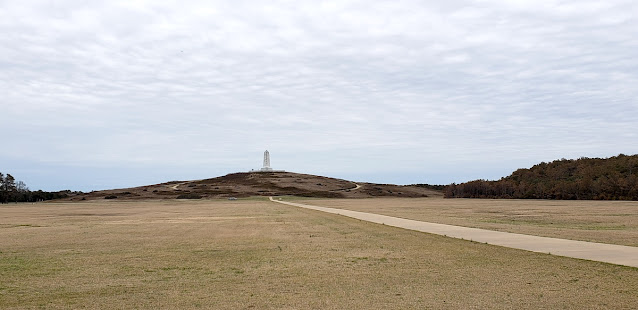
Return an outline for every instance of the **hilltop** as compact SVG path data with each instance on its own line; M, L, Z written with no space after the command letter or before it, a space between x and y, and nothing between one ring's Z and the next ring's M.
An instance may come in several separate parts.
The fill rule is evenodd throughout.
M408 198L442 196L442 191L433 190L422 186L362 183L327 177L289 172L248 172L246 173L234 173L219 177L201 180L183 181L175 181L151 185L130 188L98 191L78 195L70 199L75 200L116 199L121 200L154 199L205 199L260 196L273 196L290 195L308 197L331 198L401 197L410 197Z

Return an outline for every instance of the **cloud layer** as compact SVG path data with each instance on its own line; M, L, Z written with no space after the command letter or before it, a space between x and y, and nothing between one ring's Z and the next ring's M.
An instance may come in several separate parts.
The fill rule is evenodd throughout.
M13 173L33 187L54 188L60 186L42 172L65 174L64 184L79 189L122 186L168 178L195 178L259 167L262 150L271 150L274 168L375 181L445 183L504 176L514 169L563 157L591 157L638 153L638 59L638 4L632 1L482 1L266 1L110 1L106 4L81 1L0 1L0 130L9 134L0 153L0 171ZM135 170L135 176L120 184L117 178Z

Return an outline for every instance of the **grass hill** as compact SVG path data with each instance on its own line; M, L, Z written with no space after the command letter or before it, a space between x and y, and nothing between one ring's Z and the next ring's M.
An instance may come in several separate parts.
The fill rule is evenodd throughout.
M621 154L614 157L604 159L598 158L582 158L575 160L562 159L547 163L543 162L528 169L518 169L509 176L497 181L477 180L465 183L448 185L445 190L445 197L450 198L522 198L545 199L582 199L605 200L638 200L638 155L629 156Z
M334 198L398 197L417 197L442 196L443 192L415 185L400 185L365 183L353 182L345 180L320 176L287 172L251 172L247 173L234 173L219 177L209 179L188 181L175 181L152 185L122 189L99 191L78 195L69 199L77 200L114 199L123 200L146 199L176 199L226 198L237 197L293 195L307 197Z

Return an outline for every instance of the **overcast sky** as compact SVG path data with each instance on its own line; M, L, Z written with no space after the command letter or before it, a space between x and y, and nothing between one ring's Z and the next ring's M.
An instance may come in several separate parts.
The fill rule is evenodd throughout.
M273 168L370 182L447 184L481 178L496 179L540 162L563 158L602 157L638 153L638 2L632 0L524 1L396 1L45 1L0 1L0 172L10 173L33 189L83 191L214 177L261 167L263 151L269 149Z

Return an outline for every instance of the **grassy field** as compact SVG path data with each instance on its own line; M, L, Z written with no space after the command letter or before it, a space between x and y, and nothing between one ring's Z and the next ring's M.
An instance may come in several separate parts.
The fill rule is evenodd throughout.
M528 309L631 309L638 305L638 269L527 252L399 229L328 214L253 199L233 201L164 201L61 203L10 205L0 205L0 309L77 308L114 309L147 308L185 309L200 308L225 309L425 309L429 308Z
M638 201L595 201L513 200L421 198L413 199L379 198L380 199L335 200L315 200L306 202L314 205L374 213L431 222L550 237L633 246L638 246ZM296 198L285 198L290 201Z

